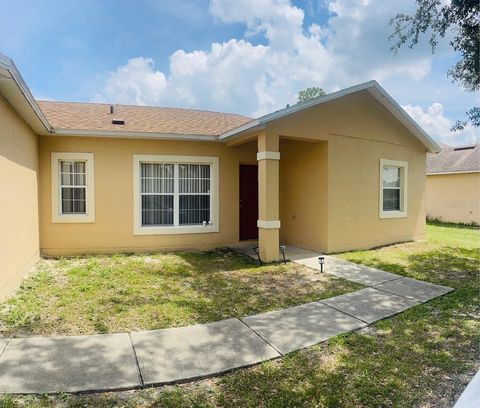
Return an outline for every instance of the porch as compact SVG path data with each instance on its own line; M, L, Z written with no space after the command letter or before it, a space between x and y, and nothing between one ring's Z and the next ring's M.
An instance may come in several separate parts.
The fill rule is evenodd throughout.
M281 259L279 248L282 243L324 252L327 252L328 216L328 143L325 141L285 136L263 130L227 144L233 148L250 145L250 152L256 151L256 157L250 162L240 162L239 177L239 247L258 246L260 258L266 263Z

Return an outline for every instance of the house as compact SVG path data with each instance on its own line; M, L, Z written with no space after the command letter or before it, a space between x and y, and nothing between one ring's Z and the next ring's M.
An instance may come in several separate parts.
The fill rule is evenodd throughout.
M426 214L428 218L449 222L480 225L480 146L476 144L471 146L455 147L444 145L439 153L427 155L426 205Z
M423 239L425 230L424 204L426 153L439 151L438 146L374 80L274 112L256 119L230 114L195 110L101 104L36 101L12 61L0 56L0 297L11 290L42 253L49 256L100 253L193 249L205 249L236 244L241 240L258 240L261 258L266 261L278 260L281 242L328 253L373 247L403 241Z

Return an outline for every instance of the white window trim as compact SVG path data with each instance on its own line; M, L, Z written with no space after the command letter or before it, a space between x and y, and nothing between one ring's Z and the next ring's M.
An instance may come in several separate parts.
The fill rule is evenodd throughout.
M95 199L94 195L95 191L94 184L94 153L89 153L51 152L51 185L52 189L51 193L52 203L52 223L91 223L95 222ZM79 160L86 162L86 170L87 174L86 181L86 214L62 214L61 209L60 173L59 169L60 161Z
M403 218L407 217L407 203L408 195L407 197L408 187L408 162L402 161L398 161L386 159L380 159L379 176L379 186L380 190L379 195L379 218L383 219L396 218ZM384 211L383 208L383 170L384 166L400 167L400 211Z
M191 156L153 155L133 155L133 195L134 225L133 227L134 235L158 235L181 234L206 233L219 232L219 157ZM141 226L141 206L140 183L140 164L145 162L150 163L154 162L163 163L211 164L210 179L211 190L210 194L211 200L210 207L211 223L205 226L201 225L187 226ZM178 187L176 181L174 194L176 198L174 201L178 204ZM179 213L176 207L174 212Z

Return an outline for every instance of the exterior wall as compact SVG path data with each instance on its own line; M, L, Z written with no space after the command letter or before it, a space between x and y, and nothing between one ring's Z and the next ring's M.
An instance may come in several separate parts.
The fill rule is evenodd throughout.
M310 142L282 139L280 145L280 218L281 222L280 239L282 243L308 248L313 248L326 251L328 246L328 146L326 142Z
M257 140L234 146L211 142L190 142L102 138L60 137L48 136L40 139L40 241L42 251L48 255L66 255L88 253L172 250L193 248L204 249L237 243L239 216L238 199L239 163L256 164ZM294 245L329 252L368 248L398 242L424 238L425 224L424 200L426 148L373 97L366 91L305 110L267 125L265 130L266 140L273 140L280 135L279 185L280 241ZM134 154L168 155L217 156L220 163L220 231L211 233L168 235L133 235L133 158ZM56 224L51 221L51 152L86 152L94 154L95 168L95 222L80 224ZM383 219L379 217L380 171L379 167L381 158L408 162L407 217Z
M40 138L40 239L42 252L47 255L67 255L89 253L104 253L185 249L207 249L239 242L239 163L256 163L257 145L253 142L235 147L228 147L220 143L208 142L189 142L78 137L58 137L51 136ZM166 235L133 235L133 154L166 155L219 156L220 210L220 232L192 234ZM71 224L52 223L51 182L51 152L89 152L94 154L95 176L95 223Z
M37 187L38 161L38 138L32 130L0 94L0 258L0 300L10 294L19 284L23 277L39 258L38 192Z
M426 187L426 211L427 217L447 222L464 223L469 224L471 223L480 224L480 172L478 173L450 174L446 175L431 175L427 176Z
M321 106L310 108L267 125L267 133L277 134L284 138L293 138L328 142L318 151L318 158L313 157L313 149L305 148L304 156L299 155L294 159L288 159L284 153L280 160L283 170L280 188L283 192L281 204L283 227L280 235L293 243L292 235L304 234L302 238L295 238L295 242L304 247L329 252L369 248L404 241L423 239L425 231L425 217L424 204L426 148L374 98L365 90ZM379 219L379 173L380 159L408 161L408 189L407 218ZM297 188L294 183L302 183L306 176L310 186L300 193L304 200L311 200L311 204L303 204L301 219L293 220L292 204L285 203L285 183L290 184L290 190ZM318 181L306 174L316 161L320 166L326 161L329 165L321 173ZM289 177L285 172L289 166L294 176L290 182L284 181ZM282 165L282 161L294 161L290 164ZM303 160L306 155L311 155L308 161ZM326 176L328 186L324 185ZM325 204L325 194L328 198Z

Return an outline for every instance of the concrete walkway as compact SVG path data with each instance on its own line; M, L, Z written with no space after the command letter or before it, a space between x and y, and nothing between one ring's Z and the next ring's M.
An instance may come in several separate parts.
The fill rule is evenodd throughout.
M480 369L472 379L463 392L455 404L453 408L478 408L480 405Z
M286 309L264 313L239 319L233 318L217 322L186 327L127 333L85 336L55 337L41 337L0 339L0 392L17 394L120 390L192 380L211 376L238 368L257 364L324 341L334 336L362 328L374 322L451 291L453 289L408 278L326 256L324 270L336 276L363 284L368 288L343 295ZM317 257L321 254L293 247L287 247L287 259L319 270ZM242 252L253 255L251 247L243 247Z

